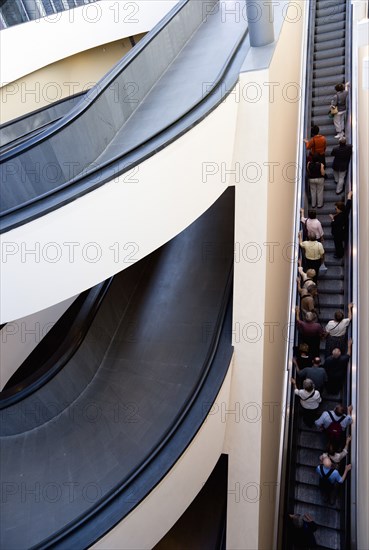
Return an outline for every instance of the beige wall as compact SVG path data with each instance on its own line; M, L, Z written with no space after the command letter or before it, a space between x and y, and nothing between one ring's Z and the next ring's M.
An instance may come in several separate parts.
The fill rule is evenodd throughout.
M2 123L43 107L54 102L89 88L103 77L105 73L113 67L131 48L130 40L127 38L85 51L49 65L23 77L0 89L0 110ZM143 35L137 35L134 40L138 41Z
M359 423L358 438L359 449L358 454L358 474L359 478L357 507L358 513L358 550L367 550L369 546L369 501L368 497L369 483L369 432L368 428L369 408L369 359L369 343L368 339L369 329L369 249L368 245L369 227L369 171L368 162L369 140L369 90L362 88L363 77L362 72L362 62L365 57L369 57L369 46L359 48L359 121L358 127L359 137L359 179L358 183L359 201L359 245L360 249L359 266L359 272L360 282L359 286L360 310L358 323L359 329L359 355L358 359L359 377L359 404L358 419Z
M300 185L300 181L296 181L296 153L297 137L299 133L298 118L300 103L300 76L301 50L299 46L303 29L303 19L292 23L285 22L285 27L280 38L270 68L269 75L271 82L278 82L284 92L276 95L277 100L270 105L269 126L269 159L281 163L276 168L273 181L268 181L267 232L267 241L276 243L274 257L267 262L266 275L266 294L265 321L276 323L274 333L266 334L264 340L263 403L275 404L273 416L263 415L262 422L262 435L261 480L277 481L277 472L282 408L281 406L283 374L286 367L284 360L287 342L285 337L289 311L290 289L289 285L291 265L294 260L295 248L292 241L295 186ZM272 534L270 529L265 529L266 525L273 525L274 517L274 501L264 498L261 502L259 528L259 549L272 549Z
M283 328L287 325L290 294L291 245L293 225L300 83L303 25L303 17L293 23L285 22L269 69L241 74L239 86L239 110L234 161L236 193L234 310L233 319L234 364L229 411L227 413L227 435L225 451L229 453L228 522L227 547L233 550L270 550L273 546L273 534L283 386L284 361L286 344ZM238 173L238 162L240 166L241 178Z

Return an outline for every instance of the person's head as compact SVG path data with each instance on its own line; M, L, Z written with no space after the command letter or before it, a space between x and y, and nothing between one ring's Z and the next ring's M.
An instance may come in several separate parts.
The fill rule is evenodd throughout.
M305 318L306 322L308 322L309 323L314 321L315 320L315 316L314 313L309 311L309 312L306 313Z
M342 145L346 145L346 139L345 137L341 137L340 139L339 137L339 144Z
M344 314L341 310L337 310L334 315L334 318L336 322L341 322L344 318Z
M309 232L308 235L308 240L310 241L314 241L318 240L316 238L316 234L312 232Z
M298 348L301 355L302 354L308 355L309 351L309 347L308 344L304 343L301 343Z
M345 206L344 202L340 201L339 201L335 203L336 210L340 212L343 212L345 210Z
M313 269L308 269L306 273L307 277L311 279L313 279L316 275L316 271Z
M332 351L332 356L334 359L338 359L341 355L341 350L338 348L334 348Z
M314 357L312 364L313 366L318 367L321 365L321 361L320 357Z
M317 218L316 217L316 210L311 209L309 210L308 211L308 218L313 219Z
M308 392L312 392L315 388L314 384L312 380L307 378L303 382L303 389Z
M298 529L303 528L304 523L303 520L302 516L299 514L290 514L289 516L291 519L293 527L298 528Z
M317 154L313 154L312 158L312 162L315 163L320 163L320 156Z
M317 125L313 125L311 129L311 136L313 137L319 134L319 130L320 130L318 126Z
M332 462L330 458L329 457L325 457L323 460L323 466L330 469L332 466Z
M336 92L341 92L345 90L345 85L342 83L338 84L335 87Z
M334 411L337 416L342 416L342 415L347 413L347 408L342 405L343 404L339 404L335 407Z

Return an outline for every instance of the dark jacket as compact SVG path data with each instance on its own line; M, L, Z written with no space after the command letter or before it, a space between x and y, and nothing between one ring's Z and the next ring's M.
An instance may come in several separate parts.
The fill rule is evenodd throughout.
M334 158L332 168L336 171L346 171L350 162L351 157L352 153L352 145L348 144L341 144L333 149L331 154Z
M321 168L322 164L319 162L309 162L307 165L307 169L308 175L310 179L323 178L322 174L321 173Z
M348 232L348 228L349 214L351 210L352 200L348 199L345 206L345 210L335 215L334 219L331 223L331 227L332 235L335 236L341 237L344 239Z

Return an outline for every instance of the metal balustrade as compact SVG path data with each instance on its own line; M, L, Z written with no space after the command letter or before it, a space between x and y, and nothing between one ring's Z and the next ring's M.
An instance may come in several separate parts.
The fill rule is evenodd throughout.
M0 0L0 30L16 25L49 16L71 9L98 1L96 0Z

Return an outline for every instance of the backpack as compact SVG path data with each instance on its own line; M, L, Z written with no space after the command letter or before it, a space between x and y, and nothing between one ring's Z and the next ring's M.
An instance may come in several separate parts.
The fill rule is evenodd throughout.
M329 410L328 413L332 421L331 423L326 430L328 437L330 442L334 443L338 443L342 440L343 432L343 431L341 423L346 417L345 413L337 420L335 420L331 412Z
M326 473L324 472L323 465L319 466L320 471L319 486L323 491L327 491L331 489L332 488L332 484L329 480L329 479L331 475L335 470L336 469L332 468Z

